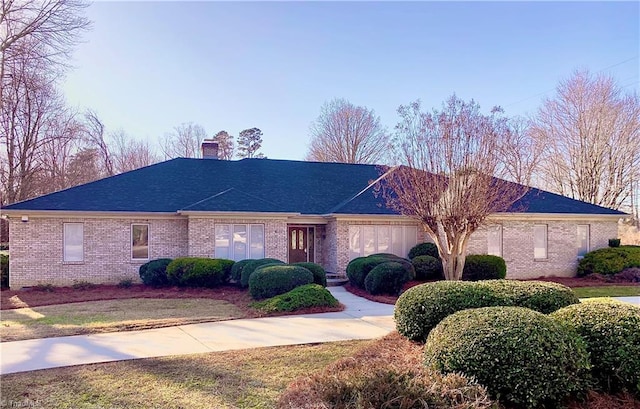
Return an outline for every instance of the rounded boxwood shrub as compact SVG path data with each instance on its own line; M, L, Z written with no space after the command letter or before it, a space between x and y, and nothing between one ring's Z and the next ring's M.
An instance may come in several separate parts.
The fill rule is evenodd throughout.
M326 287L327 285L326 270L320 265L315 263L307 262L298 262L291 265L303 267L311 271L314 277L314 283Z
M240 285L242 271L246 264L254 260L252 259L243 259L245 260L236 261L231 269L230 280L239 285Z
M219 286L228 282L234 261L225 259L216 259L189 257L175 258L167 267L167 276L170 282L178 286L197 287L206 287L211 288Z
M254 271L260 267L271 264L286 264L282 261L277 259L271 258L265 258L252 260L245 264L241 271L241 276L240 283L241 287L245 288L249 286L249 282L250 278Z
M143 284L156 287L167 286L171 284L167 275L167 267L173 260L169 258L158 259L152 260L140 266L139 271L139 275Z
M572 327L582 336L586 343L587 349L591 356L592 374L600 389L607 392L618 392L625 389L640 396L640 307L630 304L612 301L587 301L582 303L569 306L552 313L551 317Z
M308 284L297 287L292 290L265 300L252 303L251 307L258 309L264 312L290 312L305 308L318 307L336 307L340 305L339 301L325 288L318 284Z
M519 306L529 308L542 313L548 313L580 301L568 287L555 283L528 281L502 280L490 280L474 282L452 281L442 281L422 284L411 288L404 292L397 300L394 315L397 330L400 334L414 341L423 342L431 330L445 317L463 309L497 306Z
M433 243L428 242L422 243L416 245L410 249L408 256L409 259L413 260L415 257L428 255L435 258L440 259L440 258L437 246Z
M392 254L378 253L380 254L373 254L366 257L361 257L353 259L348 265L346 271L350 284L359 288L365 288L365 279L371 270L380 264L392 261L399 263L404 267L411 280L415 278L415 270L410 261Z
M313 283L313 274L305 268L297 266L276 264L274 265L267 265L260 267L253 272L249 280L249 292L253 299L258 299L270 298L278 295L283 294L300 286Z
M387 294L396 295L400 293L405 283L411 280L411 276L403 265L394 261L391 261L382 263L373 268L365 278L365 288L367 292L373 295L382 294Z
M466 281L473 281L497 279L505 279L507 270L505 260L499 256L489 255L468 255L466 258L462 276L462 279Z
M414 267L417 280L440 280L444 279L444 275L442 263L439 259L428 255L424 255L422 256L418 256L412 259L411 261Z
M640 247L632 246L620 246L600 249L587 253L579 262L576 274L580 277L596 273L606 275L613 275L619 273L627 268L640 267Z
M424 350L425 366L445 373L459 373L473 378L486 387L489 394L505 403L522 407L533 408L542 406L557 407L565 397L585 391L588 385L589 356L582 338L572 329L543 314L521 307L487 307L456 312L445 319L429 334Z

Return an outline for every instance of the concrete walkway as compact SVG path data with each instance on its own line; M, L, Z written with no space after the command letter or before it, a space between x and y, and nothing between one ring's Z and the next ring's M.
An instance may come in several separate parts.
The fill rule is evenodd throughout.
M253 319L244 319L135 331L38 339L0 343L0 374L4 374L58 367L132 359L262 347L375 338L383 336L395 329L392 305L376 303L351 294L342 287L329 287L330 292L347 308L341 312Z

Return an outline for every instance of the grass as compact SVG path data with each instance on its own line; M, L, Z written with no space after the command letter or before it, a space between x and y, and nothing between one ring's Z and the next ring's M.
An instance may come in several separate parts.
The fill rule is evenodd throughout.
M640 296L640 286L598 286L596 287L576 287L572 288L575 294L580 298L605 297L639 296Z
M182 299L134 299L127 299L95 301L3 310L0 322L0 338L4 341L11 341L38 338L153 328L233 319L245 317L244 312L232 304L221 300L196 298Z
M53 369L0 376L2 404L12 407L73 408L111 409L124 408L271 408L275 407L278 396L296 378L316 372L335 360L352 355L363 346L370 345L373 341L347 341L312 345L266 348L136 360Z

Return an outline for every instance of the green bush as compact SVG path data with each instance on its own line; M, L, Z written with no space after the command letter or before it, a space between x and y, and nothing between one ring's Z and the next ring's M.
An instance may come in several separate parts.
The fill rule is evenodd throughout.
M614 239L609 239L608 242L609 247L613 247L612 248L616 247L620 247L621 241L620 239L616 238Z
M231 269L234 263L232 260L189 257L175 258L167 267L167 276L170 282L178 286L193 287L204 287L213 288L224 284L228 282L230 275Z
M244 267L241 272L240 286L244 288L248 288L250 278L254 271L260 267L267 265L274 264L285 264L284 262L277 259L271 258L265 258L259 259L252 260L244 265Z
M636 267L640 267L640 247L632 246L621 246L619 247L612 247L599 249L588 253L580 260L578 265L577 274L580 277L595 273L606 275L613 275L619 273L627 268Z
M252 259L246 259L235 262L231 270L230 277L230 281L232 281L237 284L240 285L241 280L241 276L243 268L250 262L254 260Z
M305 268L297 266L276 264L274 265L267 265L260 267L253 272L249 280L249 292L253 299L261 299L270 298L290 291L297 287L308 284L312 284L314 281L313 274Z
M415 246L409 251L408 258L412 260L416 257L423 256L427 255L435 258L440 259L440 258L437 246L433 243L428 242L424 243L420 243Z
M314 283L326 287L327 285L326 270L320 265L315 263L307 262L298 262L291 265L303 267L312 272L314 279Z
M274 312L289 312L312 307L337 307L341 303L325 288L318 284L303 285L283 294L277 295L271 298L261 301L252 303L251 307L255 308L267 313Z
M573 394L584 392L588 388L589 358L584 342L575 331L543 314L521 307L488 307L460 311L446 318L430 333L425 346L425 366L445 373L460 373L473 378L486 387L489 394L507 404L530 408L543 406L558 407L562 400Z
M346 271L350 284L359 288L365 288L365 279L371 270L380 264L392 261L399 263L404 267L411 280L415 278L415 271L413 266L409 260L390 254L381 253L377 254L373 254L366 257L361 257L353 259L348 265Z
M0 257L0 288L4 289L9 287L9 255L2 254Z
M466 281L473 281L497 279L505 279L507 270L505 260L498 256L490 255L467 255L462 275L462 279Z
M387 294L396 295L400 294L404 285L411 280L411 276L403 265L394 261L390 261L378 265L372 269L366 277L365 282L365 288L367 292L374 295L381 294Z
M424 255L422 256L418 256L412 259L411 261L414 267L416 275L416 279L421 281L428 280L440 280L444 279L444 275L442 263L439 259L428 255Z
M400 334L414 341L423 342L431 330L443 319L449 315L461 310L473 308L496 306L517 306L526 307L544 313L548 313L580 301L568 287L559 284L530 281L498 280L490 280L474 282L452 281L442 281L422 284L411 288L404 292L397 300L394 315L397 330Z
M640 396L640 307L631 304L609 301L588 301L583 303L572 305L554 312L549 316L573 327L586 342L587 350L591 355L592 374L600 389L606 392L618 392L625 389Z
M167 267L173 259L165 258L152 260L140 266L139 271L139 275L143 283L143 284L151 286L158 287L170 285L169 279L167 275Z

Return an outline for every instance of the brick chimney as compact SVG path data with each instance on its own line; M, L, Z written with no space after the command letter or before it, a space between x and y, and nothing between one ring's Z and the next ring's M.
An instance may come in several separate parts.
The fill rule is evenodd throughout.
M218 143L213 140L209 139L204 139L201 146L202 152L202 159L218 159Z

